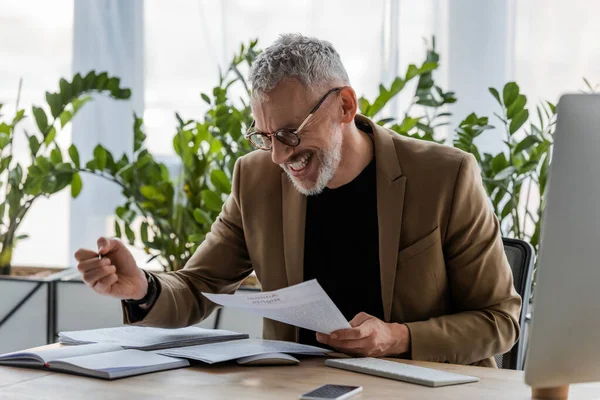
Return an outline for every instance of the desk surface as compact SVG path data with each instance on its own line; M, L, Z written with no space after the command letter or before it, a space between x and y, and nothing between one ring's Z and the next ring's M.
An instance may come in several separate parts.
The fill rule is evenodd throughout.
M0 399L112 399L141 399L148 400L162 398L191 399L227 399L231 398L258 399L298 399L299 395L326 383L364 386L364 392L351 399L417 399L432 398L444 400L463 399L530 399L530 388L523 383L523 372L487 368L407 361L403 362L480 377L481 381L476 383L438 388L432 388L326 367L323 358L308 358L301 361L300 365L280 367L263 367L239 366L235 363L209 366L197 363L191 367L109 381L37 370L0 366ZM600 383L571 385L570 399L600 399Z

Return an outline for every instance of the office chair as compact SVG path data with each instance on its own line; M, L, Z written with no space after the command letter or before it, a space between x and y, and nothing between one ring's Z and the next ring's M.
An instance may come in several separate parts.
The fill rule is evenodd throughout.
M522 297L523 303L519 319L519 324L521 328L521 338L513 347L509 352L495 356L496 362L499 368L518 370L522 370L523 368L526 345L525 335L526 321L531 290L533 268L535 260L534 249L532 245L522 240L516 239L503 238L504 249L513 274L514 285L517 292Z

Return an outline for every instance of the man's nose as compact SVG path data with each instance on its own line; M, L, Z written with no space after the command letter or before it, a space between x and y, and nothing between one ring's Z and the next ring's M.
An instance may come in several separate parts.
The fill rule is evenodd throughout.
M273 138L271 151L272 155L272 161L276 164L283 164L289 157L293 152L293 148L282 143L278 139Z

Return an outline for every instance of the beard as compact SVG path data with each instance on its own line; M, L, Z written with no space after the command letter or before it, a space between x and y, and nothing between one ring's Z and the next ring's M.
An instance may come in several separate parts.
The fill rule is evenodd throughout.
M309 162L317 162L317 179L311 184L306 180L297 178L289 173L289 167L284 164L280 165L296 189L302 194L306 196L311 196L320 194L327 186L333 177L341 161L342 145L342 136L340 132L336 132L331 138L328 148L314 151L311 157L313 159Z

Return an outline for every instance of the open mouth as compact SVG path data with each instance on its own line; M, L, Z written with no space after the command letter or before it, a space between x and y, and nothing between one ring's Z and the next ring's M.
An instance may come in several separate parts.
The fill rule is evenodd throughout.
M312 162L313 154L312 152L308 152L302 156L298 157L292 162L285 163L291 174L296 177L301 176L307 173Z

